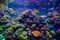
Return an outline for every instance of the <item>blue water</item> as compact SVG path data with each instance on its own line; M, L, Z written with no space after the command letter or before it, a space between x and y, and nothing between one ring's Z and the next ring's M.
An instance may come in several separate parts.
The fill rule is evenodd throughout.
M20 10L21 13L21 11L20 8L22 8L24 10L28 8L28 9L32 9L33 10L33 9L37 9L40 12L38 13L39 15L47 15L48 12L53 12L55 10L55 6L54 7L56 0L52 2L49 1L49 0L44 1L44 0L36 0L39 1L38 3L32 2L33 0L28 0L29 2L27 3L26 0L14 0L14 2L11 3L10 2L8 6L9 8L12 8L16 10L19 9L18 11ZM50 5L47 4L50 3ZM44 10L41 9L44 8ZM38 6L37 4L39 4ZM27 4L27 5L26 4Z

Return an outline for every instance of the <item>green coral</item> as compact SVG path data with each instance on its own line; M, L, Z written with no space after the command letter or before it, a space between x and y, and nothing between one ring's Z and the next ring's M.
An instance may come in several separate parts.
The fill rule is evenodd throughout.
M5 38L1 33L0 36L0 40L5 40Z

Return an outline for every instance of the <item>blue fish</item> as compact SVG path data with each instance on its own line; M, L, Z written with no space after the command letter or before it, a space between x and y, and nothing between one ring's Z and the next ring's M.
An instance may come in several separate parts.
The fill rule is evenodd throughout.
M56 31L59 29L56 27L54 27L53 30Z
M1 11L0 13L0 17L3 17L4 15Z

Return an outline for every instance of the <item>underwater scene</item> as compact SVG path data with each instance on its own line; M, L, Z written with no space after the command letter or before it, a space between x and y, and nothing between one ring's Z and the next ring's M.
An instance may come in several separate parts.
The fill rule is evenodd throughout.
M60 40L60 0L0 0L0 40Z

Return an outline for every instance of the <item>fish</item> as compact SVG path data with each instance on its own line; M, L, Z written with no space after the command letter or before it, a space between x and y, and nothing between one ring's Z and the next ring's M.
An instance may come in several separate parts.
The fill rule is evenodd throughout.
M4 15L1 11L0 13L0 17L3 17Z

